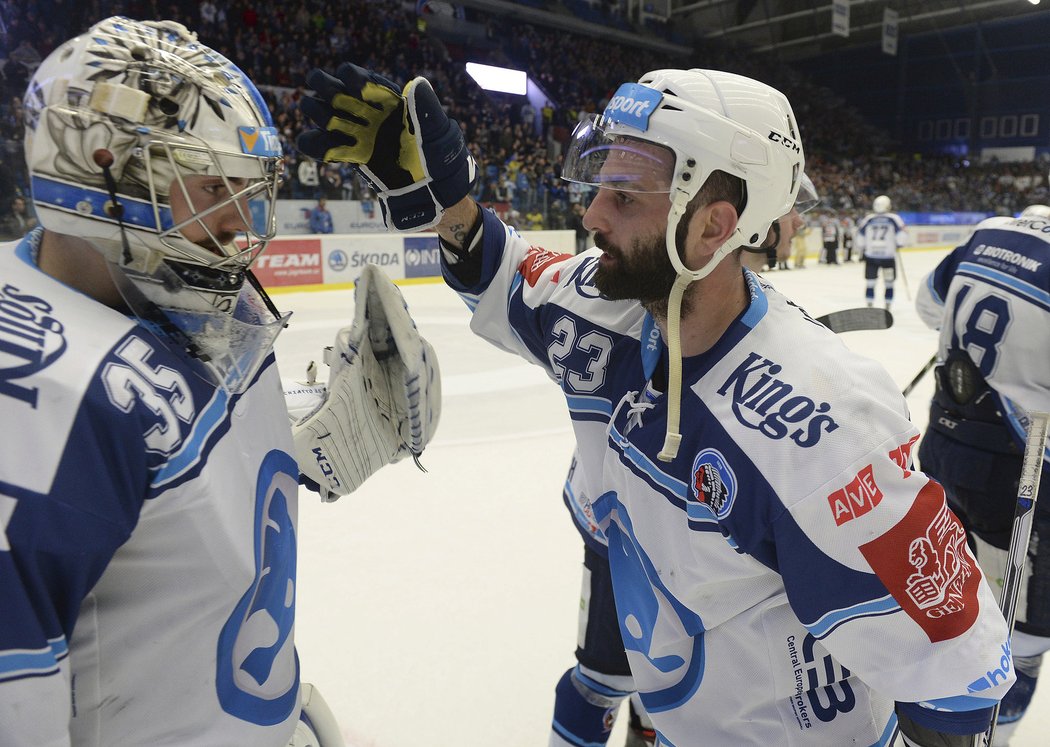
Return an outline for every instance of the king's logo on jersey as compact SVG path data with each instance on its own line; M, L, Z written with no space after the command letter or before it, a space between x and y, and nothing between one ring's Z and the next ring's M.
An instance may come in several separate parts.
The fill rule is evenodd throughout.
M729 376L718 390L718 394L731 396L733 413L742 425L758 431L770 439L777 440L787 437L800 447L807 448L816 445L824 434L836 430L839 426L830 415L831 405L826 402L818 403L803 394L797 393L794 386L778 378L783 369L781 365L752 351L747 357Z
M0 285L0 395L14 398L33 408L37 406L38 388L21 384L17 380L26 378L48 367L65 352L67 345L64 335L64 325L51 315L53 308L49 303L39 297L23 293L16 287L10 284Z

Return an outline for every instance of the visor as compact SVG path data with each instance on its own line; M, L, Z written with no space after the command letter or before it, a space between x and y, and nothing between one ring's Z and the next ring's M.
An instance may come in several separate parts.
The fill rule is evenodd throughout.
M601 187L629 192L656 193L670 193L676 158L674 151L668 147L623 134L623 126L600 117L591 116L576 127L567 150L562 175L567 181L595 187Z
M803 173L794 206L798 213L802 214L815 207L819 204L820 200L815 187L811 179L807 175Z

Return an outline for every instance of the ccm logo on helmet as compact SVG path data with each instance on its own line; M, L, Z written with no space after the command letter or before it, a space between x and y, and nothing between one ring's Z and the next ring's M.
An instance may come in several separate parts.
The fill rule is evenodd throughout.
M797 154L801 153L801 146L794 141L774 131L770 131L768 138L771 141L780 143Z

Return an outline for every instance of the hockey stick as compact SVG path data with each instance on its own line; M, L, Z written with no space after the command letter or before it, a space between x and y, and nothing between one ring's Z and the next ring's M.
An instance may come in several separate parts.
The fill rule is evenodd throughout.
M1035 412L1029 414L1030 420L1023 458L1004 580L999 605L1007 624L1008 635L1012 634L1015 620L1016 605L1029 547L1030 537L1044 459L1045 444L1050 424L1050 412ZM984 734L974 736L973 747L984 747L991 744L1000 705L998 702L993 709L991 723Z
M907 299L911 302L912 298L904 267L903 258L898 250L895 256L895 263L899 271L900 276L903 283Z
M893 316L888 310L869 307L860 307L832 312L816 318L816 321L826 326L836 334L851 331L887 329L893 325Z
M902 394L906 398L919 383L934 365L936 361L936 354L934 354L926 364L922 368L908 385L903 389Z

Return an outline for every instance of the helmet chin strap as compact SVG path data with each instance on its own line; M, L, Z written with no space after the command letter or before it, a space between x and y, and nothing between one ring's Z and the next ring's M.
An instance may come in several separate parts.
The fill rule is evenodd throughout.
M692 282L704 278L714 270L723 258L743 242L743 236L738 228L699 270L690 270L684 264L678 254L676 239L677 228L687 204L692 196L679 189L674 197L668 219L665 241L668 255L678 274L669 295L667 315L668 373L668 397L667 424L664 444L657 457L660 461L671 462L676 458L682 438L680 430L682 391L681 308L685 291Z

